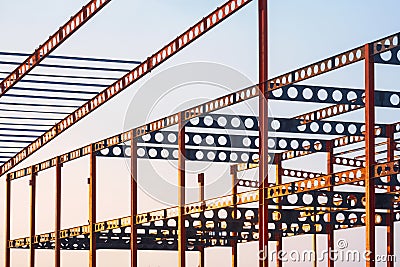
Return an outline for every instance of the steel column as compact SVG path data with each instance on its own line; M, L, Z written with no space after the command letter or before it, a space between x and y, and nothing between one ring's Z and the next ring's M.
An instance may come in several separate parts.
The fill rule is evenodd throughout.
M61 174L62 164L60 163L60 159L61 158L57 157L56 172L56 180L55 182L56 186L55 193L56 191L55 198L55 242L54 246L55 252L55 267L60 267L61 265L60 259L61 253L60 251L61 247L60 233L61 227Z
M333 253L334 249L334 231L332 223L332 219L331 208L329 208L328 218L327 233L327 237L328 259L328 267L334 267L334 257ZM329 140L326 144L327 148L327 174L331 174L334 173L334 160L333 145L333 141ZM333 191L335 187L330 187L329 186L328 191Z
M282 235L280 231L282 226L280 223L278 227L278 232L276 240L276 266L278 267L282 267L283 265L281 254L283 247L283 239ZM276 169L276 184L282 184L282 177L283 173L282 162L282 154L277 154L275 159ZM278 203L277 208L280 213L282 209L282 205L280 203L281 199L280 197Z
M394 244L394 221L395 217L393 207L392 205L392 208L388 210L387 221L388 224L387 229L387 267L394 267L394 260L388 260L395 255ZM396 149L396 145L394 139L394 129L393 125L388 125L386 129L387 137L387 161L393 161L394 159L394 152ZM395 190L395 187L392 185L390 185L387 190L389 193ZM392 178L396 179L396 176L388 176L390 182Z
M365 180L366 202L366 251L370 251L370 255L366 262L366 267L375 267L375 190L375 183L374 183L372 166L375 162L375 128L374 130L375 122L374 99L374 65L372 51L373 46L367 43L365 46L365 119L366 131L365 135L366 139L366 171Z
M138 173L137 150L137 139L134 138L134 132L132 129L131 134L131 166L130 170L131 174L131 214L131 235L130 237L131 241L130 245L131 253L131 267L138 267L138 253L137 236L136 215L137 217L138 189L137 183L138 183L137 177Z
M258 3L259 8L258 12L259 16L259 78L260 88L259 95L259 145L259 186L260 184L259 198L259 254L262 254L259 260L259 266L268 266L268 261L267 257L268 253L268 209L267 200L265 200L264 192L268 181L268 105L267 101L268 93L268 84L266 84L268 79L268 40L267 17L267 0L259 0Z
M11 220L11 181L10 176L8 173L6 176L6 204L6 212L5 216L6 220L5 225L5 267L10 267L11 265L10 251L9 242L10 238Z
M89 189L89 236L90 240L89 249L89 267L96 267L96 238L95 234L96 212L96 155L94 149L94 144L92 144L90 154L90 166Z
M33 166L31 170L30 189L30 194L31 198L30 203L30 251L30 266L33 267L35 266L35 250L34 245L36 222L36 173L34 173L33 168Z
M198 174L199 195L199 201L204 201L205 197L204 184L204 173L199 173L201 174ZM205 251L204 246L200 246L199 249L199 267L204 267L205 265Z
M235 165L231 166L231 170L232 186L233 206L233 211L232 216L236 221L237 217L237 169ZM231 241L231 251L232 263L232 267L237 267L238 265L238 257L237 252L238 254L238 248L237 241L233 238ZM235 238L237 236L237 232L233 232L232 234Z
M317 267L317 258L318 260L317 251L317 234L312 234L312 250L314 254L313 255L312 264L313 262L313 267ZM317 211L315 207L314 206L313 213L313 218L312 216L314 223L316 220L316 215L315 215ZM315 224L314 227L316 227Z
M186 266L186 259L185 255L186 249L186 239L185 218L184 214L185 196L185 134L185 127L184 114L179 112L178 135L178 207L178 239L179 267L183 267Z

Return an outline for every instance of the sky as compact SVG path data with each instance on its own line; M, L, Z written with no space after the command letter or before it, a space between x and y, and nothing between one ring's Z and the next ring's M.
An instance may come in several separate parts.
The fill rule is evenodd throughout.
M345 0L330 1L300 0L269 0L269 75L272 77L399 31L398 20L399 1ZM40 161L126 130L126 119L131 115L130 105L141 97L149 97L153 93L162 97L163 90L152 88L152 80L184 64L201 62L216 63L241 74L243 78L234 90L256 83L258 79L257 52L257 0L246 7L179 53L145 78L129 88L69 130L16 168L29 166ZM53 54L137 60L142 61L225 1L168 0L130 1L114 0L54 52ZM87 2L83 0L68 1L64 0L10 1L0 0L0 51L31 52L83 5ZM99 159L98 221L129 215L129 174L124 160ZM63 172L62 228L85 224L87 220L88 200L86 178L88 174L88 159L84 158L65 166ZM38 181L37 233L49 232L53 229L54 205L54 169L40 173ZM27 179L21 179L13 185L12 238L28 236L29 231L29 191ZM165 98L160 111L152 115L154 120L164 112L176 110L187 105L218 97L226 92L209 85L199 90L194 85L178 90L178 95ZM362 88L364 83L362 64L356 64L311 80L312 84ZM139 258L140 266L177 266L177 252L140 252ZM377 66L377 89L396 90L398 86L396 79L398 75L396 66ZM139 168L139 177L146 177L156 169L155 176L173 182L176 177L173 168L166 163L155 162L152 167L141 162ZM128 266L130 254L126 251L98 251L99 266ZM309 111L319 105L301 104L295 106L279 102L271 104L270 113L276 116L292 116ZM223 248L207 248L206 265L230 266L230 250ZM239 266L254 266L257 262L257 243L239 245ZM340 231L337 238L346 238L349 242L349 248L362 250L364 242L364 229ZM62 252L62 266L87 266L87 252ZM141 191L139 195L139 211L145 211L165 207L165 203L157 201L151 194ZM227 166L198 164L199 168L207 168L206 175L230 181ZM288 250L296 248L300 242L311 250L311 237L297 237L284 241L284 248ZM26 266L28 262L28 251L12 251L13 266ZM53 251L38 251L37 256L38 266L52 266ZM377 122L393 122L395 116L394 111L377 110ZM377 254L385 252L384 229L378 229ZM228 193L229 181L216 191L206 190L206 198ZM309 162L305 165L324 172L323 154L309 159L319 163L312 167ZM197 266L197 253L188 253L188 266ZM4 204L4 176L0 180L0 202ZM141 111L133 123L145 122L149 118ZM235 107L241 112L255 112L254 103L250 102L251 108ZM195 172L187 176L189 186L195 187ZM363 120L362 112L342 119ZM299 167L301 163L295 161L286 163L288 167ZM319 237L320 250L324 248L325 237ZM195 201L198 196L194 194L188 196L188 201ZM0 214L4 214L4 205L0 205ZM351 266L362 266L364 263L352 263ZM0 240L4 240L4 233L0 230ZM3 218L0 222L0 229L4 229ZM292 262L291 266L307 266ZM0 251L3 251L4 242L0 242ZM249 173L253 179L257 173ZM350 266L339 262L338 266ZM0 263L4 262L0 252Z

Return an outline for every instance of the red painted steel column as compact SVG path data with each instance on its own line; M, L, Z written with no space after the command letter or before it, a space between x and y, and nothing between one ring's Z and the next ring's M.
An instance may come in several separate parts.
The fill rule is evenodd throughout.
M89 236L90 240L89 251L89 267L96 267L96 238L95 234L96 212L96 156L93 143L91 147L90 158L90 166L89 189Z
M280 257L283 247L283 239L281 231L281 225L280 223L278 229L275 229L279 232L277 233L276 248L276 256L277 254L276 261L276 266L278 267L282 267L283 265L282 257ZM275 164L276 162L276 183L277 185L282 184L282 177L283 173L282 164L282 154L277 154L275 155L276 159ZM283 212L282 211L282 206L280 203L282 199L280 196L279 201L277 207L279 213Z
M60 259L61 257L61 251L60 253L61 245L60 235L61 225L61 176L62 162L61 164L60 159L58 156L56 166L56 182L55 180L56 187L55 192L56 190L55 209L55 267L60 267L61 265Z
M132 129L131 134L131 238L130 236L131 242L130 246L131 250L131 267L138 267L138 255L137 236L136 215L137 217L138 191L138 185L137 187L138 180L138 176L137 178L138 173L137 150L137 139L134 138L134 132Z
M178 131L178 207L178 239L179 267L186 267L186 259L185 255L186 249L186 239L185 218L184 214L185 196L185 143L185 127L184 114L180 112L179 116Z
M237 215L237 169L236 165L232 165L231 168L232 187L233 205L233 211L232 216L236 223ZM238 254L237 256L238 250L237 242L234 238L231 242L231 251L232 263L232 267L237 267L238 265ZM233 231L232 235L234 235L231 237L235 238L237 237L237 233Z
M36 218L36 173L34 173L33 168L32 166L32 170L30 182L31 199L30 204L30 266L33 267L35 266L35 255L34 242L35 238Z
M10 238L11 220L11 178L9 174L7 174L6 177L6 209L5 236L5 267L9 267L11 266L11 262L9 242Z
M387 259L391 259L395 254L394 245L394 219L395 219L393 207L392 208L388 210L387 220L388 224L387 229ZM396 149L396 145L394 139L394 129L393 125L387 125L386 131L387 133L387 161L393 161L394 159L394 152ZM387 263L387 267L394 267L394 260L388 260ZM395 190L394 186L390 185L387 191L390 193L391 192ZM389 181L391 181L392 177L393 176L389 176Z
M328 256L329 254L328 261L328 267L334 267L334 257L333 253L334 249L334 227L332 224L332 218L331 209L329 208L328 218L327 231L327 240ZM327 141L326 145L327 147L327 174L331 174L334 173L334 162L333 145L333 141ZM333 191L334 187L332 186L328 188L328 191Z
M365 179L366 201L366 250L370 252L370 256L366 263L366 267L375 267L375 190L375 183L374 183L372 166L375 162L375 128L374 130L375 122L374 99L374 65L372 53L372 45L366 43L365 48L365 118L366 130L365 134L366 140L366 172Z
M260 186L259 197L259 257L260 255L259 266L268 266L268 261L267 257L268 253L268 206L264 195L266 182L268 184L268 105L267 101L268 95L268 87L267 83L268 75L268 40L267 17L267 0L258 0L259 10L259 81L260 85L259 100L259 142L260 146L259 151L259 182Z
M205 198L204 183L204 173L199 173L201 174L198 174L199 195L199 199L202 203L203 202ZM200 246L199 249L199 267L204 267L205 265L205 255L204 246Z

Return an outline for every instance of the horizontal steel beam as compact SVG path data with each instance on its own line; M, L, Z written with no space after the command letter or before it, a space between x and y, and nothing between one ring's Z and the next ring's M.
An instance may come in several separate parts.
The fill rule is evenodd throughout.
M212 13L209 17L203 20L173 41L129 73L109 87L59 123L30 145L20 152L6 163L1 166L0 175L4 174L34 152L91 112L106 102L127 87L143 76L204 33L232 14L250 1L242 0L241 5L236 7L236 1L230 1L226 4ZM299 82L365 59L364 46L362 46L340 54L296 70L290 72L267 81L267 88L269 92ZM184 121L227 107L258 96L257 87L252 86L216 99L184 111ZM178 123L178 113L177 113L136 128L134 131L134 138L175 125ZM382 53L394 48L400 46L396 41L399 37L399 32L371 43L371 53L374 55ZM381 43L385 43L384 47Z
M1 88L0 97L1 97L27 74L35 68L39 63L71 36L83 25L112 0L92 0L84 6L83 6L81 10L73 16L62 26L42 44L30 55L10 74L0 83L0 90Z
M198 245L208 247L217 236L226 240L236 239L239 242L247 242L256 240L255 236L258 230L256 226L258 223L258 213L257 208L238 208L238 216L235 220L232 216L233 207L214 210L211 214L206 214L202 213L197 216L188 216L186 219L188 243L188 249L192 241ZM365 212L355 211L350 211L338 209L331 212L332 221L328 222L321 214L325 214L326 210L317 211L317 215L314 215L313 210L293 209L282 209L280 210L271 208L268 215L271 223L271 230L279 229L277 225L281 225L282 230L278 230L284 235L315 234L325 234L327 225L331 223L335 226L335 230L364 225L363 218ZM138 235L138 243L139 249L150 249L144 245L145 241L155 242L162 240L177 241L177 218L173 218L168 221L162 221L158 223L152 222L145 225L140 225L137 227ZM122 241L128 246L123 248L129 249L130 234L125 230L130 228L128 225L121 228L96 229L96 243L99 244L98 249L116 249L111 242L112 240L116 241L115 245L119 246ZM72 238L66 238L61 235L62 249L70 250L75 249L88 249L88 246L79 246L78 239L83 238L88 242L87 233L81 233L83 234ZM54 241L54 235L48 234L35 236L34 247L40 249L52 249L52 244ZM28 243L26 238L13 240L8 243L11 248L28 248ZM386 213L382 212L378 212L376 217L378 226L386 226L388 222L386 220ZM161 249L169 249L165 245L158 248ZM232 232L238 232L238 236L231 235ZM400 217L398 215L395 221L400 221ZM317 216L316 222L314 221L313 216ZM201 238L207 242L200 242Z
M332 210L338 209L342 214L343 210L360 209L364 209L364 200L365 194L361 193L333 191L308 190L303 187L298 187L294 196L284 195L281 198L279 204L285 207L319 207L323 209L332 208ZM204 214L211 211L212 217L218 216L218 210L225 209L230 209L232 204L232 195L216 198L185 205L185 212L186 218L197 218L192 214ZM166 221L169 219L176 219L178 214L178 207L172 207L165 209L138 214L136 218L135 224L138 225L153 223L157 221ZM131 216L95 223L95 232L100 232L120 228L131 227ZM89 226L85 225L59 231L60 238L74 238L83 235L89 235ZM257 202L259 190L237 193L238 205L253 203ZM377 193L377 209L388 209L393 201L395 194ZM35 244L54 240L55 233L48 233L35 236L33 239ZM375 172L378 177L382 177L394 172L393 170L384 170L384 165L380 164L375 166ZM9 242L10 247L24 246L26 238L20 238ZM268 196L269 205L277 205L278 198ZM304 216L308 217L307 210L302 210ZM338 183L345 184L339 179ZM284 216L285 221L290 220ZM400 169L396 171L400 174ZM297 183L290 183L293 185ZM278 221L273 219L272 221Z
M209 14L176 38L170 42L122 77L88 101L79 108L59 122L15 156L2 165L0 171L1 176L31 155L79 121L111 99L146 75L183 49L226 19L253 0L230 0ZM13 85L12 81L18 77L13 74L6 86ZM39 53L35 51L35 55Z
M334 140L334 147L344 146L344 145L362 141L364 139L362 130L364 123L331 121L327 122L317 122L310 124L301 124L301 120L276 118L269 121L269 125L272 130L285 132L312 133L316 134L329 132L333 134L339 135L344 133L349 135ZM216 130L220 129L227 130L241 130L258 132L258 124L257 117L253 116L238 116L219 114L221 115L210 115L198 118L187 122L187 128L190 132L190 128L199 128ZM294 149L298 147L299 151L295 151L291 150L283 153L282 158L284 160L302 155L310 154L313 151L319 151L323 152L326 145L324 140L318 141L314 139L305 140L276 137L280 142L277 143L279 149ZM58 159L64 163L89 155L91 144L64 154L23 169L11 172L11 179L17 179L29 175L33 168L36 173L49 168L55 167ZM131 130L117 135L95 142L95 152L100 151L131 140ZM154 140L157 142L156 136L159 130L155 131L149 130L148 133L138 133L133 138L144 140ZM377 125L376 136L383 137L386 135L386 125ZM257 152L248 154L249 159L244 159L244 161L257 158ZM393 125L396 132L400 132L400 122ZM225 155L225 159L221 159L221 162L229 162L230 155ZM161 155L162 148L155 148L156 155ZM251 141L250 136L248 136L250 143L256 144L256 140ZM196 143L194 134L191 142ZM169 137L163 136L163 140L168 140ZM194 158L198 158L196 150ZM206 133L207 137L214 135ZM241 162L236 159L231 162ZM221 123L223 118L226 123ZM168 155L173 152L168 150ZM201 134L197 134L201 139ZM215 135L219 137L224 135ZM290 139L290 143L286 141Z

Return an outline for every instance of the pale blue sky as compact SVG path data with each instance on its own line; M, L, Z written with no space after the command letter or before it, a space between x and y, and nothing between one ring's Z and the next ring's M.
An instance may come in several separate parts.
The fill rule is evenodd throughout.
M328 0L324 1L308 0L270 0L269 11L270 77L274 76L399 31L398 14L400 4L398 0L381 1L363 0ZM54 54L142 60L171 40L225 1L165 0L140 1L136 0L114 0L57 50ZM31 164L88 143L117 133L122 130L127 107L135 93L146 80L169 67L188 62L207 61L224 64L246 75L253 83L257 83L257 0L253 2L150 74L147 78L128 89L67 132L17 168ZM83 5L87 0L38 0L34 1L26 0L12 1L0 0L0 51L31 52ZM129 182L124 162L103 161L99 196L99 220L125 216L129 213L128 199L129 193L127 186ZM88 174L86 158L65 167L65 176L63 207L63 226L68 227L87 223L87 187L85 178ZM37 232L51 232L53 225L53 171L47 171L40 175L39 190L43 190L38 195ZM13 238L28 235L29 197L26 179L15 183L15 193L13 199ZM315 84L359 87L363 87L362 64L357 64L306 82ZM145 252L140 255L140 266L176 266L176 252ZM398 68L394 66L386 67L378 66L377 71L377 88L388 89L397 89ZM99 252L99 266L128 266L128 252ZM230 266L230 249L209 249L207 265ZM240 246L240 266L255 266L257 254L257 243ZM311 105L285 105L280 103L271 107L275 116L292 115L310 110ZM87 252L68 252L62 254L64 266L87 266ZM350 248L362 248L364 240L363 229L340 232L338 236L351 238ZM42 251L37 253L39 267L52 266L53 251ZM163 206L141 193L139 207L142 211ZM299 237L285 242L285 248L292 249L300 243L305 247L312 248L309 237ZM18 251L12 253L14 266L26 266L28 255L27 251ZM188 266L196 266L197 254L191 253L188 257ZM378 253L384 253L384 238L378 237ZM4 179L0 179L0 201L4 203ZM386 111L377 120L390 121L394 116L389 117ZM4 241L4 233L0 230L0 239ZM4 214L3 205L0 205L0 214ZM3 229L3 219L0 219L0 229ZM190 99L190 93L182 98ZM147 175L143 170L139 177ZM363 120L359 115L355 120ZM323 171L324 165L317 167ZM364 265L351 264L352 267ZM380 236L385 235L379 229ZM323 156L314 158L321 160Z

